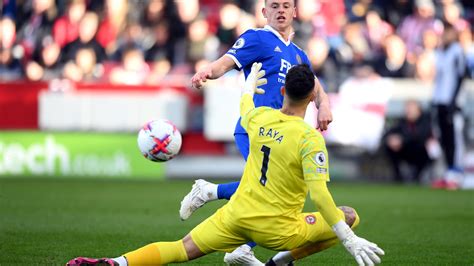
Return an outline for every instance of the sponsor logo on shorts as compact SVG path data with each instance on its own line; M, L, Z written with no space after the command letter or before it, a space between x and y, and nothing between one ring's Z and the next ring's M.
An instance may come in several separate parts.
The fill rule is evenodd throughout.
M306 216L305 219L307 223L311 225L315 223L316 221L316 217L312 214L310 214Z

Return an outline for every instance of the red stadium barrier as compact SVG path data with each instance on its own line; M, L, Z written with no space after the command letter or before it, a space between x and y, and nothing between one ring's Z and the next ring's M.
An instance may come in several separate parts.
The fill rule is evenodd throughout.
M38 94L40 91L48 88L48 84L45 82L10 82L8 83L0 83L0 129L38 129Z
M53 83L43 82L14 81L16 82L0 82L0 130L8 130L23 129L34 130L38 129L38 96L41 90L47 90ZM177 92L185 94L189 99L191 104L202 104L202 95L194 92L184 86L167 82L158 86L144 85L140 86L120 85L114 85L106 83L80 83L70 84L73 90L80 92L85 91L89 92L94 91L98 92L123 93L130 93L157 92L161 90L173 90Z

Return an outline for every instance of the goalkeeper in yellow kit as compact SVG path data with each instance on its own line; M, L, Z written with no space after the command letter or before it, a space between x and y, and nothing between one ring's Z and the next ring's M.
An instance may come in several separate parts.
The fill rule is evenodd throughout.
M377 245L355 235L352 230L359 222L359 217L353 209L348 207L337 208L326 185L329 180L327 151L322 135L303 120L308 103L314 98L314 76L307 65L298 65L291 68L286 77L285 85L282 89L284 100L282 109L276 110L269 107L255 108L252 98L254 93L265 93L257 87L265 84L264 73L259 63L254 63L244 86L240 105L241 123L248 133L250 141L250 151L241 182L238 189L229 202L210 217L196 227L181 240L173 242L156 242L113 259L91 259L82 257L71 260L67 265L94 265L98 264L121 265L158 265L191 260L216 251L231 251L247 242L252 241L265 248L282 251L268 261L266 265L283 265L333 246L340 240L359 265L372 265L380 262L379 255L385 254ZM301 213L308 190L319 212L309 213Z

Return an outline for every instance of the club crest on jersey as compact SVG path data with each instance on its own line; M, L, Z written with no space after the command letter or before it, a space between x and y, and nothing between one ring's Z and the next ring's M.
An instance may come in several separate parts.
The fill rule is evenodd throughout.
M326 157L324 153L324 152L320 151L322 152L318 152L315 156L315 160L318 165L323 166L326 164Z
M300 64L302 63L302 60L299 54L296 55L296 59L299 65Z
M245 41L244 38L239 38L235 43L233 46L233 48L237 49L241 48L245 45Z
M316 222L316 218L315 215L311 214L310 214L306 216L305 219L306 222L311 225L315 223Z

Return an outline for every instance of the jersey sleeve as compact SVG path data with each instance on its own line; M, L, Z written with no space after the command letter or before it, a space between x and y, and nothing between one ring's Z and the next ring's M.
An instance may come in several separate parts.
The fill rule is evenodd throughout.
M316 207L323 217L327 223L331 226L344 219L344 215L341 210L337 208L335 203L327 187L327 182L321 181L305 181L309 189L311 198Z
M304 135L302 141L300 151L300 155L302 159L302 164L304 177L305 181L329 181L329 173L328 156L327 151L324 140L321 134L312 129Z
M260 54L262 44L258 35L255 30L248 30L240 36L234 44L231 49L227 50L226 56L229 56L234 62L237 66L239 70L246 66L258 61Z
M255 110L255 106L252 98L249 94L245 94L241 97L240 106L241 124L243 128L247 130L247 127L250 120L253 115L253 110Z

